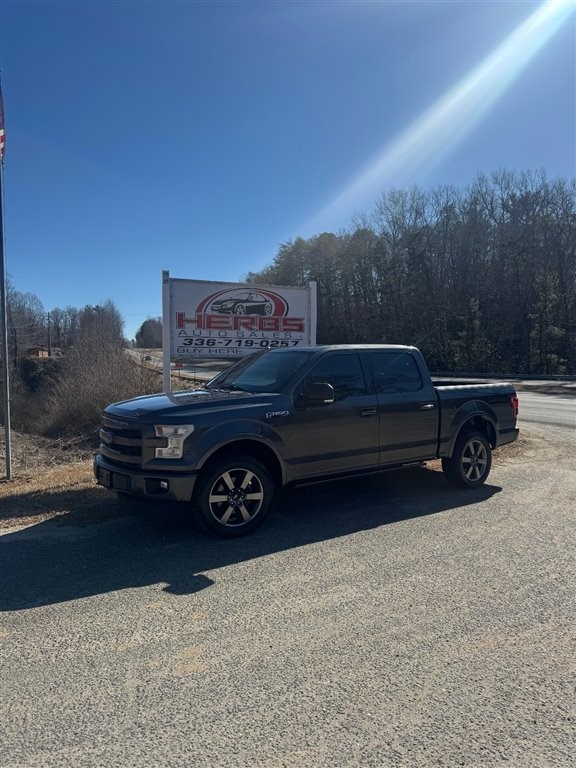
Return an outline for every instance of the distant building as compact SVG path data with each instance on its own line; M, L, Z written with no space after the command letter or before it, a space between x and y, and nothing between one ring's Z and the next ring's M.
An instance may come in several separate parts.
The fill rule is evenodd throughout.
M45 347L38 346L34 347L30 347L26 350L26 354L31 357L37 357L41 358L48 357L48 351Z

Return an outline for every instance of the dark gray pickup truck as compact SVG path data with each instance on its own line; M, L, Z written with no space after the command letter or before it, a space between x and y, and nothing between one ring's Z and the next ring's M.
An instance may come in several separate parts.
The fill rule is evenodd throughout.
M244 535L258 526L268 512L275 487L405 466L440 458L448 480L461 487L474 488L485 482L491 467L491 450L516 439L518 402L514 388L508 384L433 382L421 354L416 348L393 345L346 346L297 347L260 352L243 359L214 378L203 389L141 397L108 406L102 414L101 444L93 466L97 482L118 493L161 500L190 501L192 514L210 530L225 537Z

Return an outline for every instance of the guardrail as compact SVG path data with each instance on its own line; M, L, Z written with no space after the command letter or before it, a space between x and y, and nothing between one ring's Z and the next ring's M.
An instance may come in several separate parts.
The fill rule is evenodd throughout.
M501 373L497 374L472 372L460 372L456 373L450 372L439 372L435 371L430 373L432 377L466 378L496 379L503 380L507 379L528 381L555 381L576 382L576 376L564 375L528 374L521 374Z

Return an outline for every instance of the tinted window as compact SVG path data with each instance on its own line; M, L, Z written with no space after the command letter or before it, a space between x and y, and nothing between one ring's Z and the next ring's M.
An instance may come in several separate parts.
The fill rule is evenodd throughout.
M422 388L422 380L417 366L412 356L408 353L377 353L372 356L376 387L377 393L386 394L416 392Z
M336 401L366 393L366 386L360 361L358 356L354 354L340 354L336 353L328 356L317 363L306 376L300 388L302 392L309 383L329 383L334 387Z
M302 366L309 359L311 352L297 350L295 351L267 351L244 359L211 381L207 387L211 389L228 388L243 389L250 392L277 392Z

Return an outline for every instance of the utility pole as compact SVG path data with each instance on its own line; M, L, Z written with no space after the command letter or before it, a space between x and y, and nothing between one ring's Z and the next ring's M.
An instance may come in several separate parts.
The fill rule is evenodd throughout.
M2 96L0 90L0 328L2 340L1 345L4 425L6 474L6 479L12 479L11 454L10 394L9 371L8 342L7 307L7 284L4 251L3 204L3 164L4 130Z
M49 311L47 314L47 339L48 357L52 356L51 333L51 314Z

